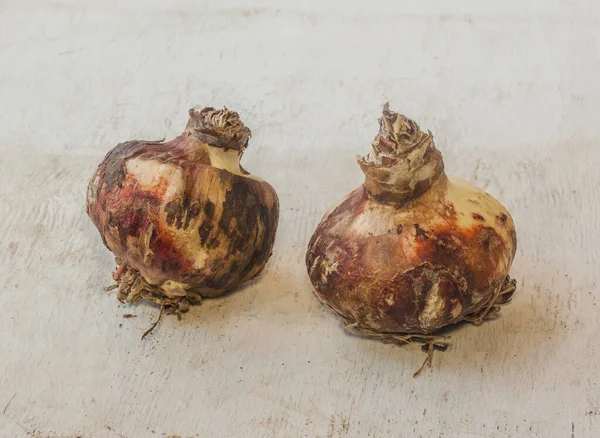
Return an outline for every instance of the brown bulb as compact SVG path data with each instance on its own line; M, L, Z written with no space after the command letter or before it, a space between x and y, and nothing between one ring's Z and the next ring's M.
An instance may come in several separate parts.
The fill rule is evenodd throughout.
M169 142L131 141L119 144L106 155L90 182L87 194L87 211L108 249L114 253L118 266L114 276L119 285L118 298L126 303L146 299L161 304L168 312L183 311L203 297L217 296L258 275L263 269L271 254L278 223L279 206L277 194L268 183L244 170L240 165L240 160L252 133L241 121L237 113L224 109L205 108L200 111L189 110L190 119L184 132Z
M380 122L380 130L372 144L372 153L357 161L365 174L365 182L327 212L316 229L309 244L306 259L309 277L319 297L344 319L358 328L378 333L417 334L430 334L443 327L463 320L478 321L509 299L514 289L507 276L517 249L515 226L509 212L492 196L462 179L446 176L441 153L435 148L432 133L422 131L414 121L391 111L386 104Z

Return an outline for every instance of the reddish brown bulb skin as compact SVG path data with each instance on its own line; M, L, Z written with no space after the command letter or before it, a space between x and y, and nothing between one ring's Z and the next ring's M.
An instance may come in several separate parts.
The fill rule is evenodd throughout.
M309 276L319 297L340 314L366 328L379 332L418 334L427 334L458 321L486 306L504 282L516 251L516 235L513 222L507 211L488 194L473 187L473 191L466 190L464 181L459 189L447 190L452 183L443 175L424 195L400 207L379 202L371 197L364 186L353 191L339 204L327 213L315 231L309 244L306 259ZM451 199L461 196L460 206L455 206Z
M436 149L431 132L422 131L417 123L402 115L394 112L385 103L379 123L379 131L372 143L372 152L357 160L365 175L365 183L327 212L311 238L305 257L309 276L318 296L338 314L360 331L411 335L428 334L464 319L481 320L494 305L505 301L514 290L503 286L515 255L517 244L514 224L507 210L491 195L463 180L446 176L442 154Z
M170 297L185 296L190 293L202 296L216 296L258 275L263 269L272 252L278 223L279 203L275 190L265 181L251 176L238 166L239 174L211 165L211 155L225 153L222 148L212 151L189 131L167 143L157 142L133 141L120 144L109 152L98 168L88 187L87 212L102 237L104 244L125 264L139 273L146 283ZM141 170L131 163L142 163L145 167Z

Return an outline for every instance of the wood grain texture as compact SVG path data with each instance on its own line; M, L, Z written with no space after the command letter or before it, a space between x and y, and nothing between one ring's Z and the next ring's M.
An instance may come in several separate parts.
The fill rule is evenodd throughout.
M0 435L9 437L432 437L600 437L599 302L600 192L599 169L600 55L600 4L592 0L384 2L365 2L197 1L5 0L0 6L0 279ZM354 155L366 153L377 128L380 105L386 101L433 132L449 173L465 177L500 199L514 215L520 246L511 275L519 280L519 291L497 319L479 327L462 326L452 332L452 348L434 357L434 369L412 379L424 356L416 346L401 347L348 335L314 296L304 268L304 252L310 236L326 209L363 181ZM109 284L113 261L84 212L85 187L98 162L116 143L133 138L172 138L183 129L188 109L194 104L230 107L238 112L254 134L241 165L273 184L281 200L280 227L272 258L261 278L234 294L205 302L180 321L167 317L143 343L140 338L158 312L150 305L124 306L101 288Z

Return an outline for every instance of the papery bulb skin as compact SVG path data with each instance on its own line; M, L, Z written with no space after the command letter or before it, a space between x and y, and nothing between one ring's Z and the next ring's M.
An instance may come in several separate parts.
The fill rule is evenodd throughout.
M237 113L224 109L205 108L199 111L189 110L190 119L184 132L170 142L132 141L119 144L107 154L89 183L87 194L87 213L99 231L105 244L115 255L119 266L114 277L119 283L118 298L123 301L136 301L145 298L178 310L187 310L188 305L204 297L217 296L258 275L270 257L278 225L279 203L275 190L265 181L246 172L239 163L251 135L250 131L241 121Z
M309 276L318 296L343 318L363 328L380 333L427 334L477 314L492 305L510 298L497 296L506 279L517 248L515 226L509 212L492 196L462 179L446 176L441 153L436 149L430 132L424 133L415 122L389 110L386 104L380 123L380 131L373 142L373 150L367 157L357 159L366 176L365 182L327 212L315 231L309 244L306 259Z

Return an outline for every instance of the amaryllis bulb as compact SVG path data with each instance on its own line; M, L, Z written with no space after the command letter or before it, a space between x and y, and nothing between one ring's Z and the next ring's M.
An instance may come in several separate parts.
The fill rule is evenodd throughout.
M200 111L189 110L190 119L183 133L169 142L133 141L119 144L106 155L90 182L87 193L87 212L100 233L106 246L115 254L118 266L114 276L119 285L118 298L126 302L148 299L162 305L168 312L183 311L202 297L217 296L258 275L263 269L271 254L278 222L279 206L277 194L268 183L244 170L239 164L252 132L241 122L237 113L224 109L205 108Z
M477 322L510 298L515 286L507 277L517 248L515 227L509 212L492 196L464 180L446 175L441 153L435 148L432 133L422 131L414 121L391 111L386 104L379 120L380 130L372 144L371 154L357 160L366 177L364 183L326 213L311 239L306 256L308 272L318 296L343 318L355 327L376 333L429 334L445 326L463 320Z

